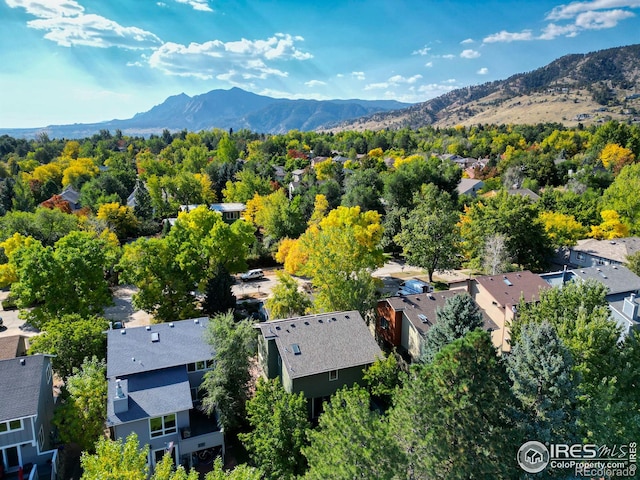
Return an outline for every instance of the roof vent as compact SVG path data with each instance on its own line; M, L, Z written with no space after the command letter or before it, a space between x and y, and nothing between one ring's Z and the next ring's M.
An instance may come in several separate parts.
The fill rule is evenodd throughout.
M126 334L126 330L124 329L122 329L121 332L122 335Z
M298 344L291 344L292 352L293 350L294 355L300 355L301 353L301 352L300 348Z
M194 324L198 324L200 323L199 319L195 318L197 319L194 319Z
M512 282L505 276L504 275L503 282L508 286L513 286Z
M336 321L338 320L334 317L331 317L331 320L335 322Z
M150 326L146 326L146 330L149 331L151 330L151 327Z
M321 318L319 319L318 320L319 323L323 323L323 321Z
M429 323L429 321L427 317L423 314L419 314L418 317L421 321L424 324Z
M310 325L308 321L305 321L304 324L306 325Z
M25 359L23 358L21 358L20 361L20 365L24 366L26 363Z
M152 332L151 335L151 342L155 343L158 342L159 342L159 332Z
M345 315L345 319L350 319L350 316L349 315Z
M173 328L174 327L174 323L172 322L170 322L169 325L170 328Z
M296 326L296 325L292 323L290 326L293 328L297 327Z

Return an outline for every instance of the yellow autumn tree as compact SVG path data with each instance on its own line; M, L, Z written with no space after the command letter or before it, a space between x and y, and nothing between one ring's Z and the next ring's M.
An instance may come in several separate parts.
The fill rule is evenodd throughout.
M69 162L69 166L63 170L62 185L65 187L69 185L73 185L77 186L82 183L94 177L98 174L99 170L91 158L78 158Z
M330 180L335 178L340 168L339 164L333 161L333 159L328 159L323 161L316 164L314 168L316 173L317 180L322 181Z
M540 213L539 217L543 224L547 234L556 248L576 245L578 240L586 236L587 230L581 223L577 221L573 215L569 215L557 212L546 211Z
M315 305L319 311L358 310L363 313L375 304L376 286L371 274L372 270L384 264L384 253L380 246L383 230L380 213L373 211L361 212L359 207L345 207L341 206L331 211L316 224L310 225L297 241L282 241L276 258L284 262L286 272L310 277L316 292Z
M97 218L104 221L107 225L117 236L121 240L131 236L134 234L138 225L138 221L132 208L128 206L123 206L116 202L101 205L96 215Z
M0 288L4 288L10 285L14 282L18 280L17 270L15 265L13 262L13 255L20 247L25 246L27 247L39 241L30 236L26 237L18 233L14 233L11 237L7 238L4 242L0 243L0 248L3 249L4 253L8 260L8 262L0 265Z
M632 164L635 160L635 156L631 150L625 147L623 147L617 144L607 144L601 152L599 157L605 168L610 169L617 173L626 165Z
M621 222L619 214L614 210L602 210L601 215L603 221L600 225L592 226L589 236L601 240L609 240L617 238L623 238L629 236L629 230L628 226Z

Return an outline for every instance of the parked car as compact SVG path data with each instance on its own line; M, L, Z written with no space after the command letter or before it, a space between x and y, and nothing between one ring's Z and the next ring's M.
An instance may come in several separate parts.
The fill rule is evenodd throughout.
M248 281L256 280L264 278L264 272L260 269L254 269L246 272L240 275L240 278L243 282Z

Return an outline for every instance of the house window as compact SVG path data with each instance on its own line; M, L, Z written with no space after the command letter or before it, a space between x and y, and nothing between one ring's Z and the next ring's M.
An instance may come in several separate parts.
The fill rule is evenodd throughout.
M167 444L167 448L158 449L153 451L153 456L154 466L161 462L165 454L171 455L173 459L173 464L176 465L177 456L176 453L176 448L172 443L168 446Z
M190 363L186 366L189 373L193 372L204 371L212 368L213 366L213 360L211 359L212 360L200 361L194 363Z
M150 418L149 421L150 431L150 435L152 438L159 437L171 434L177 432L176 421L176 414L170 414L160 417Z
M15 431L22 430L23 426L22 421L22 419L18 419L0 423L0 434Z
M605 265L606 263L604 259L600 258L598 258L597 261L597 265Z
M15 446L13 447L5 448L4 450L0 449L0 461L3 461L3 452L4 454L4 464L6 468L10 469L17 468L21 463L21 457L19 447Z
M329 381L334 381L338 379L338 371L336 370L331 370L333 371L329 371Z
M380 320L380 328L384 330L388 329L389 328L389 324L388 320L384 317L381 317Z
M576 257L579 260L583 260L585 259L585 255L583 253L579 252L577 252Z

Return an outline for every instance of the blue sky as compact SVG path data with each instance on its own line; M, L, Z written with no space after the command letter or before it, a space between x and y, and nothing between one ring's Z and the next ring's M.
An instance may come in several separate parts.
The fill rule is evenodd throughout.
M561 56L632 44L640 41L640 0L597 0L570 2L538 1L388 0L261 0L255 1L179 0L0 0L0 128L11 128L93 122L130 117L182 92L191 95L236 86L255 93L276 97L328 99L338 98L391 99L408 102L422 102L457 88L484 83L541 67Z

